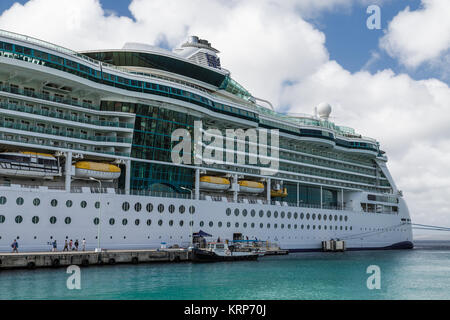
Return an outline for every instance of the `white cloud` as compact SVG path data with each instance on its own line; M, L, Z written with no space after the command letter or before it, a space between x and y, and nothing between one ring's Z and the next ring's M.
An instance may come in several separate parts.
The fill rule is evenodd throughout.
M24 5L17 4L0 16L0 28L23 33L79 50L98 48L120 48L127 40L153 44L164 38L172 47L191 33L207 39L222 52L221 56L224 67L231 70L235 79L242 83L256 96L269 99L276 105L291 105L291 111L312 113L313 107L324 100L332 103L334 120L339 124L355 127L360 133L377 138L390 157L389 164L400 188L404 190L414 219L421 222L433 224L450 224L446 201L450 196L450 128L450 90L446 84L434 79L416 81L404 74L397 75L389 69L373 74L363 71L352 74L340 66L337 62L329 60L324 34L305 21L302 17L326 10L348 7L350 1L336 0L321 1L301 0L272 1L268 0L247 0L243 1L203 0L178 1L174 0L134 0L129 7L136 20L106 14L97 0L32 0ZM385 40L395 34L396 25L393 21ZM433 25L423 24L422 28L430 28L429 32L433 32ZM365 4L368 0L354 0L353 3Z
M380 41L380 46L387 51L390 56L398 58L401 63L408 67L415 68L425 63L446 67L448 72L448 62L444 64L442 59L447 59L450 52L450 21L449 17L450 9L450 1L446 0L422 0L422 6L419 10L411 11L409 7L399 13L389 24L386 35Z

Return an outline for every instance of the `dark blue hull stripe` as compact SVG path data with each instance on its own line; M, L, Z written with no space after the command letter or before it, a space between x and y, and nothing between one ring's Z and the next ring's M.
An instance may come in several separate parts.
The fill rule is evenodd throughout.
M392 245L384 247L355 247L347 248L346 251L357 251L388 250L402 250L413 249L414 247L413 243L409 241L404 241L406 242L402 242L396 243ZM314 249L289 249L287 250L291 253L302 252L322 252L322 248L318 248Z

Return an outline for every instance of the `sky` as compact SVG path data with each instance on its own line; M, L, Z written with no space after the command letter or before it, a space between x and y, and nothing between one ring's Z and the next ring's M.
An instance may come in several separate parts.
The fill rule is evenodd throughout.
M161 46L168 49L174 48L189 35L197 35L208 40L221 51L222 65L232 72L233 78L246 87L254 96L270 100L280 112L311 113L320 102L329 102L333 107L332 120L338 124L355 128L361 135L376 138L389 157L388 165L399 189L403 190L413 221L418 223L450 227L450 87L450 0L188 0L20 0L1 0L0 5L0 28L32 36L76 50L121 48L125 42L139 42ZM366 22L371 16L366 9L372 5L378 5L381 13L381 29L368 29ZM434 233L434 237L450 239L449 233ZM415 234L416 238L428 236L421 232Z

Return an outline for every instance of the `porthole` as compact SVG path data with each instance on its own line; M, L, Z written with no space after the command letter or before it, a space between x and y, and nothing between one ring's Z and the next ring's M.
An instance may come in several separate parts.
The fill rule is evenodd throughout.
M319 213L317 217L319 221L320 221L322 217L321 213L320 215Z
M237 221L235 224L235 228L239 228L239 223Z
M289 219L291 219L292 215L292 213L290 212L288 212L287 217Z
M51 201L51 205L52 207L56 207L58 203L59 202L55 199L52 199Z
M303 230L304 229L304 225L301 225L301 229Z
M33 218L32 216L32 223L34 224L38 224L39 222L39 217L38 216L34 216Z
M312 214L312 220L315 220L316 218L316 214Z
M202 227L204 226L204 221L200 221L200 225L199 223L200 227Z
M306 219L309 220L310 219L310 215L308 212L306 215Z
M274 218L278 218L278 214L279 215L277 211L275 211L274 214Z
M71 200L67 200L66 203L66 207L70 208L71 206L72 208L73 202Z
M271 216L271 211L267 211L267 217L270 218Z
M148 203L146 206L146 208L147 212L151 213L153 210L153 204L152 203Z
M248 212L245 208L242 212L242 214L245 218L248 214Z
M99 225L100 221L99 218L94 218L94 220L93 221L95 225Z
M214 224L211 220L209 223L209 227L213 227Z
M251 228L255 228L255 223L251 223Z
M247 228L247 223L244 223L243 226L245 228Z
M231 226L231 222L227 222L227 227L230 228Z
M87 204L87 202L85 201L81 201L80 205L82 208L86 208Z
M159 204L158 207L158 211L159 213L163 213L164 211L164 205L163 204Z
M136 204L135 202L134 209L136 212L140 212L142 209L142 204L138 202Z
M239 216L239 209L235 209L234 212L235 216Z
M340 230L342 231L343 230L343 226L340 226Z
M190 206L189 211L192 215L193 214L195 213L195 207L194 206Z
M335 221L338 221L338 216L336 214L334 217Z
M183 227L184 223L183 219L182 221L181 219L179 222L180 227Z
M331 215L329 215L329 221L332 221L333 220L333 216Z
M3 196L1 196L0 199L0 204L2 205L6 204L7 200L7 198Z
M318 229L321 230L321 225L318 225Z
M64 221L65 221L65 224L70 224L71 222L71 218L70 217L66 217Z
M128 220L127 219L123 219L122 221L122 225L124 225L124 226L128 224Z
M162 226L163 224L163 220L159 220L158 223L159 226Z
M147 226L151 226L152 222L151 218L150 220L149 218L146 222Z
M281 229L284 229L284 224L281 224Z
M274 224L274 228L277 229L278 228L278 224Z
M310 225L307 225L307 230L311 229L310 228Z
M222 222L218 222L218 227L221 228L222 226Z
M327 230L327 225L325 225L324 228L324 230Z
M226 211L226 215L229 216L231 215L231 210L229 207Z
M352 231L352 226L350 226L350 231Z
M304 213L301 213L300 215L300 219L302 219L303 221L304 217Z
M101 204L100 203L98 200L97 203L96 201L94 205L96 209L100 209Z
M181 205L179 208L179 212L180 214L184 214L185 210L185 206Z
M137 226L140 224L140 220L138 219L136 219L134 223L135 223L136 227Z
M264 216L264 212L265 211L261 210L259 212L259 217L263 218L262 217Z
M283 210L280 215L280 216L283 220L285 217L285 213Z
M53 215L50 219L50 223L53 224L55 224L57 222L57 218L54 216Z
M168 209L169 210L169 214L170 212L171 214L175 212L175 206L174 205L170 205Z
M315 224L314 226L313 224L313 230L317 229L316 228Z
M169 221L169 226L171 226L172 227L174 223L174 221L172 220Z
M21 197L18 197L16 200L16 204L19 205L23 205L24 201L25 200Z
M123 212L124 211L128 211L130 208L130 204L128 202L124 202L122 205Z
M112 218L109 220L109 224L112 225L116 224L115 223L115 219L113 218Z
M263 223L260 223L260 228L262 229L264 227Z
M266 227L268 229L270 229L271 225L269 222Z
M298 212L294 213L294 219L298 219L298 213L296 213Z
M324 215L323 218L325 222L327 219L327 215Z
M251 217L255 217L256 213L256 211L255 210L251 210Z
M346 215L344 219L346 223L348 220L348 216L347 217Z
M35 206L39 206L40 204L40 199L39 198L35 198L34 200L33 198L33 205Z
M343 221L343 216L341 214L339 217L339 221L343 222L341 221Z
M15 222L18 224L22 223L23 219L23 217L19 215L17 217L16 215Z

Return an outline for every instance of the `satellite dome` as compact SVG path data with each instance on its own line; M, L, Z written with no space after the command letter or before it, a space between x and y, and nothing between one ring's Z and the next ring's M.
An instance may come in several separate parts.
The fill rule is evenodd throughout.
M326 103L322 103L317 106L317 113L320 118L326 120L328 120L332 111L332 108L330 104Z

